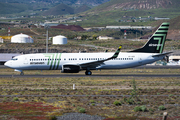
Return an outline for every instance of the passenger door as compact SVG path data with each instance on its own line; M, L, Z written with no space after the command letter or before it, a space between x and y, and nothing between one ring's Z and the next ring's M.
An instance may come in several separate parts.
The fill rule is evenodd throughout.
M140 54L138 57L139 64L142 64L142 58Z
M28 59L29 58L25 57L24 62L24 64L28 64Z

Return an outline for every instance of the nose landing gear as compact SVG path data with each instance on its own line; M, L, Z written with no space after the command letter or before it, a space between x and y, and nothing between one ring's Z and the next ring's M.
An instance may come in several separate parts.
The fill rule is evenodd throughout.
M19 74L22 76L25 74L22 72Z
M20 72L20 75L23 76L24 75L23 70L21 70L15 69L14 71Z

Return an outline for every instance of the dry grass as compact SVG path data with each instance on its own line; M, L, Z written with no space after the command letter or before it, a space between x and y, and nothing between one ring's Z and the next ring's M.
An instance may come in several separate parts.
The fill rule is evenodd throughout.
M149 77L145 78L139 77L105 77L74 77L42 78L16 78L12 77L10 78L0 78L0 95L4 95L0 97L0 103L4 103L9 102L11 103L16 102L25 103L34 102L34 104L38 103L42 103L46 105L50 105L53 107L58 107L58 110L46 114L45 116L49 116L53 115L58 116L62 115L64 113L75 112L79 112L79 108L84 108L87 114L103 116L107 118L113 118L126 117L135 119L138 117L153 118L161 118L164 111L157 109L163 105L171 118L175 120L175 117L180 116L180 100L180 96L175 96L180 94L180 78L164 78L153 78L153 79ZM128 69L124 70L116 70L98 71L94 71L94 74L107 74L111 73L116 74L125 74L129 73L138 74L157 74L161 74L173 72L173 74L178 74L179 69L154 69ZM60 71L26 71L25 74L41 74L45 75L50 74L61 74ZM0 69L0 74L19 74L10 69ZM147 110L146 112L140 111L135 113L134 108L137 106L141 106L146 105ZM116 101L120 101L121 105L117 106L113 104L115 100ZM134 80L136 83L136 90L132 87L134 86L132 82ZM76 86L76 90L71 89L74 83ZM0 108L0 116L4 115ZM20 95L19 97L15 99L15 95ZM13 113L10 112L9 115L13 117ZM84 74L84 72L80 72L79 74ZM82 96L76 96L78 95L84 95ZM125 116L119 116L123 114Z

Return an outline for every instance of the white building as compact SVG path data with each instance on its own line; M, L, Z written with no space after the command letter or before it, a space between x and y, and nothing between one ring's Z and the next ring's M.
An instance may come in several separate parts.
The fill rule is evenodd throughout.
M29 36L25 34L21 34L23 33L12 36L11 41L11 43L33 43L34 42L32 38Z
M103 40L114 39L113 37L101 36L100 36L96 39Z
M169 63L166 64L168 65L180 65L180 56L169 56Z
M170 20L170 18L160 18L156 17L153 19L158 20Z
M54 37L53 36L52 44L67 44L67 38L65 36L59 35Z
M152 29L152 27L150 26L106 26L107 29Z

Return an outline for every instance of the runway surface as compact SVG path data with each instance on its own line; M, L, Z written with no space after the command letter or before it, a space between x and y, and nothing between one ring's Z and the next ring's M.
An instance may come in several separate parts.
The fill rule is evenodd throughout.
M98 74L94 75L87 76L87 75L71 74L61 74L61 73L58 75L32 75L34 74L30 75L22 75L24 76L18 75L0 75L0 78L14 77L17 78L28 78L32 77L43 78L50 77L48 78L63 77L180 77L180 74L124 74L116 75L118 74L114 75L110 75L112 74L106 75L96 75Z
M135 69L180 69L180 65L170 65L166 66L154 65L143 65L143 66L132 68ZM7 68L9 67L3 66L5 65L0 65L0 69Z
M82 74L68 74L70 73L64 74L60 74L62 73L56 74L47 75L39 74L38 75L36 74L27 75L25 74L24 76L18 75L0 75L0 78L7 77L5 78L10 77L23 78L36 77L40 78L51 77L53 78L58 77L180 77L180 74L167 74L169 73L161 74L118 74L120 75L116 74L115 75L111 74L99 74L99 75L94 72L95 73L90 76L89 76ZM142 66L134 68L131 69L180 69L180 66L158 66L151 65L147 66ZM1 69L6 68L8 68L2 65L0 65L0 67Z

